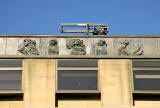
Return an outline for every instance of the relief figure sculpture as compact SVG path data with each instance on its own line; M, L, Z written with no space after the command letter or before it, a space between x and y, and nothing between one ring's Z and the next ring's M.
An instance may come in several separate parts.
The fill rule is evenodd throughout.
M118 50L118 54L121 55L127 55L130 56L128 55L134 56L143 55L143 51L142 47L138 42L129 40L125 40L121 42L120 43L121 46Z
M84 46L83 40L77 39L72 39L71 41L66 44L66 47L69 49L71 49L71 55L85 55L86 53L85 44Z
M107 55L107 44L105 40L100 40L96 43L94 53L96 55Z
M36 41L31 39L24 39L23 43L18 46L18 51L24 55L39 55L38 49L36 47Z
M49 55L58 55L59 54L59 50L58 43L56 39L53 39L49 41L48 52Z

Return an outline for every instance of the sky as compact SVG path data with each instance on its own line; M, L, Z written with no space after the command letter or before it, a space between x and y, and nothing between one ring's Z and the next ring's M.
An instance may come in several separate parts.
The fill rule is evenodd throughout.
M0 34L56 34L60 35L60 24L63 23L103 23L108 24L109 30L109 35L160 35L160 0L0 0Z

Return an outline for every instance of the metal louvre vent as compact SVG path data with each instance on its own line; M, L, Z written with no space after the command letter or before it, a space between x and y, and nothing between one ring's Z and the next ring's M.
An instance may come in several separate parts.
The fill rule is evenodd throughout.
M20 60L0 60L0 67L22 67L22 61Z
M58 67L98 67L98 63L97 60L59 60L58 63Z
M144 67L149 68L160 68L160 61L134 61L132 62L133 68L146 68Z

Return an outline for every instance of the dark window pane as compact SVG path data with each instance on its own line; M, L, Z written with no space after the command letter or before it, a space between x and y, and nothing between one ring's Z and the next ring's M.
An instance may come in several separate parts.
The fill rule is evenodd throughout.
M58 63L58 67L97 67L98 65L98 64L97 60L59 60Z
M0 70L0 90L21 90L22 75L22 71L20 70Z
M97 70L58 70L58 90L97 90L97 86L98 76Z
M22 67L22 61L20 60L0 60L0 67Z
M145 67L156 68L160 68L160 61L133 61L132 64L134 68L141 67Z
M134 76L134 89L137 90L160 90L160 70L134 70L133 74Z

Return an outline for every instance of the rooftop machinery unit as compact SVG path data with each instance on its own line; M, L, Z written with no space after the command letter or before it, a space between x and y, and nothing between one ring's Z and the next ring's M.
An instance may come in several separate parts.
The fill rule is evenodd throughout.
M108 31L108 24L98 24L84 23L61 23L61 28L60 29L61 33L86 33L88 36L90 32L91 33L94 35L107 35ZM73 29L65 29L66 27L69 28L69 27ZM82 28L80 29L75 29L77 28Z

